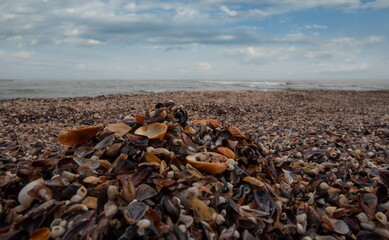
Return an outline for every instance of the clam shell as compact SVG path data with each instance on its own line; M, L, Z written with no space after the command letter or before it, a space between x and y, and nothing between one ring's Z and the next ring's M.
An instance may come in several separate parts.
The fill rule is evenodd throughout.
M59 134L58 135L58 139L61 144L69 146L74 146L74 145L86 142L91 139L95 137L98 132L103 128L103 125L97 125L99 126L94 126L76 129L65 130L61 130Z
M115 134L115 136L119 137L124 135L130 131L131 129L131 127L124 123L120 122L119 123L111 124L109 124L107 128L110 132L114 132Z
M167 125L163 123L152 123L147 125L146 125L136 129L135 134L146 136L150 139L156 139L164 137L167 131Z
M216 148L218 149L217 150L222 154L229 158L235 159L236 157L235 153L230 149L226 147L220 146Z
M187 163L191 164L194 167L205 172L210 173L216 174L224 172L227 168L228 166L228 162L227 164L226 159L223 155L212 153L194 153L196 154L188 155L186 158ZM203 162L206 161L218 159L225 160L225 162ZM199 160L203 160L204 161L199 161ZM224 157L219 157L222 156Z

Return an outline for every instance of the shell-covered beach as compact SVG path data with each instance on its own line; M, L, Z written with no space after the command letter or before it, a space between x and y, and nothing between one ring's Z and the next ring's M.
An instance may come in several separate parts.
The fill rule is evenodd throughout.
M337 239L385 239L389 234L389 98L389 92L329 91L306 91L258 92L186 92L49 99L13 99L0 101L0 238L5 239L50 239L106 239L110 237L125 239L159 239ZM69 146L61 145L57 139L60 130L102 125L98 132L84 141L75 139ZM137 129L150 124L161 124L167 128L155 137ZM209 162L216 161L220 164L204 168L203 156ZM209 152L217 154L208 157Z

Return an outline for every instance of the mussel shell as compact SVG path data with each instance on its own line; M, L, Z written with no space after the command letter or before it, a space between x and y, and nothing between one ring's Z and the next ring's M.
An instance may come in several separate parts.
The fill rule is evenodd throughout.
M130 143L131 143L136 146L142 147L146 147L147 146L149 142L149 138L146 136L130 133L131 134L126 134L126 136Z

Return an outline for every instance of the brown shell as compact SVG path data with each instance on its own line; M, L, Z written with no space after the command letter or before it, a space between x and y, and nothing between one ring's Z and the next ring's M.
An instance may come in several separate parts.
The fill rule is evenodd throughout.
M131 130L131 127L124 123L120 122L119 123L111 124L109 124L107 128L110 132L114 132L116 136L120 137L121 136L125 135L127 133Z
M205 172L210 173L216 174L224 172L227 169L228 165L226 161L226 157L222 155L217 153L213 153L209 152L210 153L197 153L190 155L189 154L186 158L187 163L191 164L194 167ZM198 161L201 160L212 160L212 157L214 157L213 160L218 159L219 161L222 160L222 162L210 162Z
M242 131L236 127L231 125L229 126L228 127L228 131L235 137L241 138L245 138L246 137Z
M220 127L221 127L221 125L217 120L211 119L205 119L203 120L193 120L192 123L195 124L200 124L205 125L212 124L215 128Z
M136 134L146 136L150 139L156 139L164 137L167 131L167 125L163 123L153 123L141 127L136 130L135 133Z
M98 200L96 197L87 196L89 197L86 197L82 203L82 204L86 206L90 209L95 209L97 208L97 204Z
M224 155L229 158L235 159L236 157L235 153L230 149L226 147L220 146L216 148L218 149L217 150Z
M135 117L135 122L138 124L144 125L142 124L144 124L144 120L148 118L147 116L139 114L136 114Z
M83 143L91 139L96 136L96 135L103 127L103 125L97 125L99 126L94 126L76 129L61 130L59 134L58 135L58 139L61 144L69 146L73 146L77 144Z

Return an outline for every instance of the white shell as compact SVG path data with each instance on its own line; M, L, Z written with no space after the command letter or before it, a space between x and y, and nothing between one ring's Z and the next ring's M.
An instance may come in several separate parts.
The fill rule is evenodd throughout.
M19 203L24 207L27 208L30 206L34 199L28 193L28 191L32 190L35 186L40 185L42 185L44 182L45 181L41 178L29 183L23 187L19 193L18 198Z

